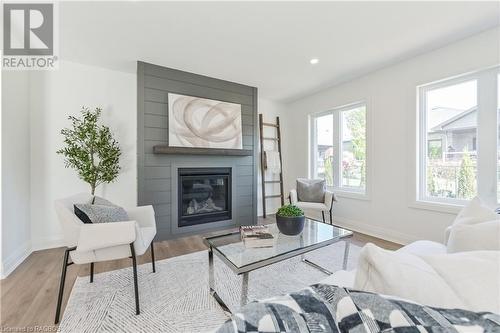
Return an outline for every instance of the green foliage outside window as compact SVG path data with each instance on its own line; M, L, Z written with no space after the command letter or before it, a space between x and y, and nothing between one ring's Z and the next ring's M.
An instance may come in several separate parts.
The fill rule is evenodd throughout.
M436 196L438 195L437 188L435 180L436 175L432 170L432 168L428 168L427 173L427 186L428 192L430 196Z
M476 180L475 179L474 168L471 157L467 150L465 150L462 159L458 175L458 187L457 194L458 198L465 199L472 199L475 195L475 184Z
M357 109L346 113L346 119L348 128L351 132L352 138L352 147L354 158L358 161L360 170L360 187L364 187L366 183L366 117L365 108L359 108Z
M324 162L324 174L326 183L328 186L332 186L333 184L333 157L331 156L327 157L325 157Z
M428 144L428 154L430 159L441 159L442 157L442 151L441 140L430 140Z

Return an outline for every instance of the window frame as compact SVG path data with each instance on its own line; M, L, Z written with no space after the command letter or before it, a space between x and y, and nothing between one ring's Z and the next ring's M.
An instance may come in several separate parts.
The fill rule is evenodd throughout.
M326 111L317 112L309 115L309 122L310 136L309 147L310 151L309 158L309 178L317 178L317 163L316 159L317 153L317 137L316 119L325 116L332 115L333 120L332 129L334 157L332 162L334 166L333 179L333 186L326 186L330 190L334 191L337 195L348 198L369 200L370 179L369 154L370 140L369 135L370 131L369 112L369 103L365 100L358 100L358 101L334 107ZM365 185L364 189L353 187L341 186L342 182L342 168L341 170L342 160L341 156L342 150L342 132L343 128L342 119L342 112L353 110L360 107L365 107L365 137L366 141L365 164Z
M494 116L487 113L492 108L493 96L495 96L494 103L494 110L498 110L497 99L497 81L496 76L500 73L500 69L498 65L489 68L448 78L418 86L416 90L417 98L417 117L416 186L416 207L440 210L439 207L448 207L455 211L452 207L462 207L470 200L464 199L434 197L427 195L427 162L428 158L427 131L427 93L430 91L451 86L470 81L476 80L477 98L477 128L476 133L477 157L477 174L476 178L477 194L487 201L492 202L494 192L496 204L497 183L497 175L493 173L493 166L496 171L497 159L497 142L488 142L488 138L495 132L495 139L498 135L497 130L491 128L497 125L497 112L493 112ZM493 175L495 180L494 187L490 186ZM489 156L494 156L494 166ZM495 153L491 154L494 147Z

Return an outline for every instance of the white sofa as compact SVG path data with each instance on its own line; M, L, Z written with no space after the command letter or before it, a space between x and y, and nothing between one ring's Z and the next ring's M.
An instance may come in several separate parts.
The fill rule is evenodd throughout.
M396 251L383 250L372 244L367 244L361 252L357 269L352 271L338 271L321 281L321 283L390 295L436 307L468 309L474 311L491 311L500 314L500 217L487 208L476 198L459 213L454 223L445 230L444 243L425 240L416 241Z

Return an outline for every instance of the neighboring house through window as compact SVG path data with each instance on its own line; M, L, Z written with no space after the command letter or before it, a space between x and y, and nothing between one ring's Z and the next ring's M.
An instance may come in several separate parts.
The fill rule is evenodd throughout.
M487 70L419 87L420 144L419 155L419 186L418 200L459 204L479 194L484 197L491 197L493 193L487 179L493 175L493 164L497 159L490 159L493 155L497 156L495 140L497 129L492 127L498 121L496 117L498 106L495 100L493 104L491 99L496 97L496 82L498 78L498 68Z

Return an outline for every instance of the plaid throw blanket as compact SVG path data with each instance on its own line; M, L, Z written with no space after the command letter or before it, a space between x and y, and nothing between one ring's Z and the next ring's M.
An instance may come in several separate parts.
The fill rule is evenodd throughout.
M433 308L367 292L362 292L334 286L317 284L299 292L257 302L253 302L242 308L241 312L235 314L216 331L220 333L253 332L310 332L314 333L325 332L466 332L477 332L496 333L500 332L500 315L486 312L477 313L465 310Z

